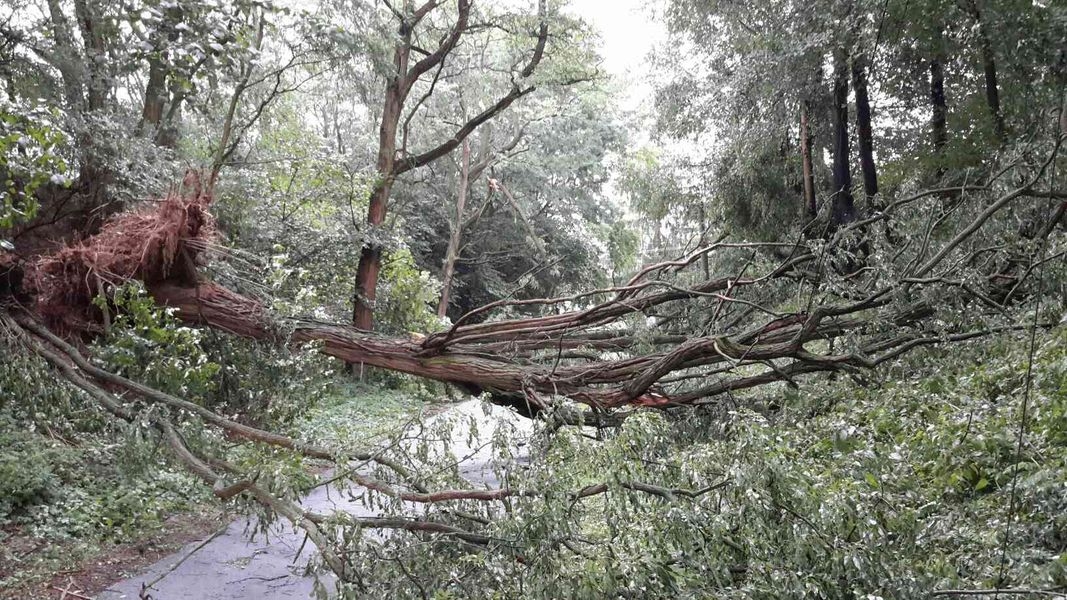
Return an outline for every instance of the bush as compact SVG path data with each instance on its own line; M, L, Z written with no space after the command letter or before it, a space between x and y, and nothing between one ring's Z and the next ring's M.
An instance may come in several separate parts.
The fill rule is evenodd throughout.
M0 427L0 448L4 449L0 454L0 520L6 520L11 514L25 511L28 507L48 500L56 489L58 480L50 465L47 455L47 448L41 447L38 437L31 434L14 431L14 424L5 419Z

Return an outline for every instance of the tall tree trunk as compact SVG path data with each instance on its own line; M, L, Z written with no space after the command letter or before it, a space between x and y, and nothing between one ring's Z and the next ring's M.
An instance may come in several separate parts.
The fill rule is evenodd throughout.
M85 48L85 57L87 74L88 100L88 111L100 110L104 107L110 86L105 73L105 64L107 60L102 25L99 21L99 7L96 0L74 0L75 12L80 26Z
M213 159L207 186L209 190L213 190L222 168L236 150L240 141L239 135L235 135L235 126L237 115L237 111L243 96L249 87L249 82L255 66L249 59L242 63L239 79L236 83L229 102L220 137ZM252 18L255 29L255 35L252 48L259 52L262 48L266 18L261 11L258 15L253 14Z
M395 178L394 171L396 156L396 136L402 111L401 90L398 79L394 78L387 88L379 134L379 150L377 162L377 175L379 179L371 193L366 222L370 230L362 248L356 274L353 307L353 323L357 328L368 331L373 330L373 312L382 255L382 247L373 230L380 228L385 219L388 201Z
M707 212L704 208L704 202L702 201L697 206L699 213L698 217L700 220L700 246L704 246L707 241ZM712 265L710 261L707 257L708 252L704 252L700 257L700 268L704 273L704 280L712 279Z
M929 85L931 108L931 140L940 163L948 137L947 130L947 108L944 84L944 72L943 63L944 51L941 47L942 34L939 26L935 38L936 49L929 65ZM939 165L937 173L943 172L943 165Z
M450 298L453 281L455 264L458 258L464 223L464 216L466 201L469 191L470 155L470 147L469 138L463 142L457 189L456 210L455 220L452 226L450 237L443 266L442 289L437 314L442 319L446 316Z
M405 137L402 160L397 159L397 132L407 96L420 77L440 65L467 31L472 0L457 0L457 20L435 51L428 53L413 64L409 65L414 26L441 3L436 0L429 0L407 18L402 18L398 39L394 49L395 73L387 86L380 129L377 171L379 180L372 193L368 210L367 224L372 231L380 227L384 220L391 189L396 177L410 170L424 166L452 152L474 131L520 98L534 91L536 86L523 87L518 81L513 81L511 90L494 104L466 122L447 140L421 154L408 154ZM381 245L372 233L364 243L356 275L353 314L353 323L357 328L369 330L373 329L373 309L382 253ZM539 2L540 27L530 60L518 75L523 81L533 74L543 58L548 36L548 27L545 17L545 2Z
M146 85L141 121L137 128L140 133L147 124L153 130L159 126L162 121L165 102L167 93L166 86L166 72L161 55L158 52L149 59L149 73Z
M833 113L834 134L833 155L833 179L834 191L831 220L833 227L852 222L855 218L854 200L851 191L850 153L848 127L848 82L849 78L848 55L844 47L839 46L834 52Z
M69 22L63 11L59 0L47 0L55 49L55 66L59 70L63 84L65 99L70 110L79 113L84 109L84 98L82 94L83 77L80 68L81 56L74 46L73 36Z
M152 50L148 60L149 67L148 78L145 88L141 119L137 127L137 133L141 134L147 125L152 132L156 143L164 147L172 147L176 142L176 136L162 130L173 127L171 119L175 110L173 105L165 125L164 120L165 109L170 92L168 88L169 57L168 46L178 41L180 34L177 25L182 22L184 16L181 8L175 7L165 11L164 18L155 34L150 40ZM174 101L179 104L184 100L183 92L174 94ZM171 81L171 87L181 88L180 83Z
M871 122L872 116L868 93L867 64L865 54L859 51L852 61L852 79L855 95L858 147L866 200L868 205L872 205L878 192L878 186L876 166L873 156L873 134Z
M977 0L970 0L969 7L977 28L979 47L982 56L985 84L986 99L994 127L994 132L998 142L1004 143L1006 135L1006 128L1000 102L996 61L987 26L984 20Z
M814 218L817 214L817 208L814 183L814 176L812 160L812 145L809 118L809 108L807 100L801 102L800 113L800 143L802 159L802 171L804 198L804 211L809 218Z

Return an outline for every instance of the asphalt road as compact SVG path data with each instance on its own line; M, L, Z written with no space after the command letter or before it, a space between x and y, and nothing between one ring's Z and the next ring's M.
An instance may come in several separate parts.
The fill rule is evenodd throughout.
M261 532L251 536L253 529L247 519L240 519L230 524L225 531L211 538L190 543L180 551L159 561L136 576L118 582L98 596L98 600L139 600L143 585L160 577L146 593L154 600L244 600L303 599L312 597L316 578L304 571L315 550L310 541L301 549L304 539L303 533L282 520L272 524L266 537ZM452 419L455 424L449 439L443 441L460 461L460 474L477 487L495 487L497 483L492 471L490 452L486 446L497 427L517 428L522 432L528 432L529 424L506 408L488 407L475 399L457 405L432 419ZM378 515L333 487L320 487L307 496L301 504L317 512L344 510L358 516ZM330 578L319 576L331 592L334 584ZM418 513L419 506L410 506L411 513Z

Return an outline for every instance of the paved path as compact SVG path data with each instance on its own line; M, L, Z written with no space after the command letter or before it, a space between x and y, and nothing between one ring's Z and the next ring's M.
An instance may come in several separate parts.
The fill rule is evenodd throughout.
M247 533L253 529L245 518L230 524L226 530L190 555L204 540L192 542L175 554L156 563L135 577L118 582L98 596L98 600L138 600L143 583L150 582L169 570L174 569L148 590L154 600L237 600L304 599L312 597L315 581L313 576L303 574L314 549L310 541L298 555L304 536L286 522L280 521L271 525L268 537L258 532L252 539ZM456 458L463 459L459 472L476 486L495 486L488 443L497 427L516 427L522 432L528 432L529 423L506 408L484 406L480 401L472 400L458 405L433 418L454 420L455 425L448 443ZM342 508L357 516L377 516L359 502L351 502L334 487L320 487L305 498L301 504L320 513ZM475 436L467 424L472 417L476 421ZM323 578L327 588L332 591L332 580ZM185 558L184 562L174 568L175 563ZM412 512L418 512L418 507L413 505Z

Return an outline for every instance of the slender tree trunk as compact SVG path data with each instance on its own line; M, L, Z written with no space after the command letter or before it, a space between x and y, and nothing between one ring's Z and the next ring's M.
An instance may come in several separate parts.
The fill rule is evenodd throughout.
M872 116L868 92L867 64L865 55L861 52L852 59L852 79L855 95L858 147L865 194L868 205L872 205L878 192L878 186L876 166L873 155L873 132L871 122Z
M939 162L942 157L948 136L947 131L947 107L944 84L943 57L944 53L941 44L941 38L940 29L938 29L935 42L937 48L934 55L929 64L929 73L931 112L931 141L938 156ZM938 171L942 172L944 166L939 166Z
M59 0L47 0L56 55L56 67L60 72L64 90L64 96L70 110L80 113L83 109L84 98L82 94L83 81L79 65L81 57L74 47L73 36L69 22L63 11Z
M463 141L457 189L456 213L443 266L442 289L437 313L439 318L444 318L447 313L453 281L455 264L458 258L463 229L465 206L469 190L470 156L470 146L469 139Z
M706 235L708 231L706 210L703 201L701 201L698 206L700 226L701 230L700 242L700 246L704 246L706 242ZM701 265L705 279L710 279L711 275L710 262L709 263L708 253L703 253L701 257Z
M851 191L850 153L848 127L848 55L844 47L838 47L834 53L833 113L834 131L833 160L833 177L834 191L831 220L833 226L837 226L852 222L855 218L854 200Z
M370 197L366 222L369 227L369 236L362 248L356 274L353 308L353 323L357 328L368 331L373 330L373 312L382 255L382 244L375 239L374 230L381 227L385 219L388 201L395 178L394 171L396 156L396 136L402 111L401 91L398 79L394 79L387 88L379 134L379 151L377 163L378 182L373 189Z
M807 100L801 102L800 113L800 143L802 159L802 170L804 201L804 211L809 218L814 218L817 214L817 209L812 158L812 145L809 118L809 108Z
M1000 102L996 61L987 27L978 4L978 0L971 0L969 6L977 27L979 46L982 58L985 82L985 90L987 103L994 126L994 133L998 141L1004 143L1006 135L1006 128Z
M102 26L98 19L99 7L96 0L74 0L75 11L81 30L85 49L88 95L88 111L100 110L104 107L110 86L105 75L106 52Z
M373 327L373 308L383 248L372 233L384 222L391 188L396 177L410 170L426 165L456 149L473 131L520 98L534 91L536 86L522 87L518 81L513 81L511 90L494 104L469 120L449 139L429 150L419 154L407 154L406 141L402 160L397 159L397 134L405 100L419 77L439 65L453 49L467 30L472 4L471 0L457 0L457 21L436 50L427 54L409 67L410 52L412 48L412 27L441 3L434 1L427 2L401 23L398 40L394 50L395 73L387 87L380 128L379 151L377 170L379 181L371 195L367 221L371 232L364 244L356 274L353 315L353 323L358 328L370 331ZM531 58L519 74L522 79L530 78L543 57L548 35L548 26L545 20L545 2L539 4L540 26Z
M247 91L254 67L251 61L247 61L242 65L240 78L236 84L228 106L227 113L224 119L222 132L214 156L208 182L208 189L213 190L222 168L236 149L240 139L234 139L234 128L238 108L245 91ZM265 19L263 14L259 14L253 46L257 51L261 50L264 34Z

